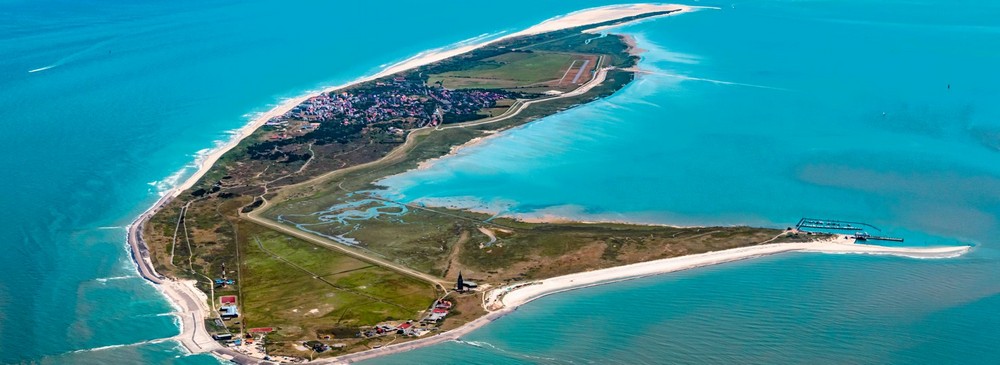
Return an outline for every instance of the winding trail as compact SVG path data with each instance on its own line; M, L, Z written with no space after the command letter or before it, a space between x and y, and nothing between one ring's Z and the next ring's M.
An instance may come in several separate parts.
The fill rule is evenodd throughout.
M361 253L328 239L316 236L300 230L269 220L257 217L248 214L243 217L256 223L266 227L318 245L334 249L354 258L374 265L381 266L405 275L413 277L432 284L444 291L448 291L445 282L441 279L386 260Z
M407 308L396 303L390 302L380 298L372 296L366 293L340 286L324 278L330 274L321 275L313 272L265 248L259 238L255 236L254 239L256 242L259 249L268 255L280 261L285 264L290 266L309 275L314 279L318 280L337 290L350 293L367 298L373 301L383 303L403 309L407 309Z
M492 246L497 240L495 233L491 230L487 228L483 227L478 227L478 230L489 238L489 241L484 243L480 243L480 245L479 245L481 249L485 247Z
M456 128L463 128L502 121L518 115L528 106L537 103L581 95L603 82L606 78L606 72L613 68L601 68L594 78L572 91L557 96L541 99L525 101L519 100L512 105L507 111L499 116L478 121L456 124L443 127L425 127L414 130L409 133L403 145L392 150L380 159L342 169L335 170L306 181L282 187L278 192L278 196L286 195L300 187L319 183L354 171L387 163L392 163L406 158L407 154L413 147L418 136L422 136L437 130L442 130ZM248 213L240 213L241 217L258 224L312 243L337 250L357 259L393 270L399 273L428 282L445 291L450 283L436 277L381 258L368 255L326 238L317 236L279 223L260 216L261 212L265 211L271 202L261 194L262 205Z
M198 182L224 154L270 119L292 109L315 94L307 94L284 102L255 119L241 129L225 144L206 156L195 173L184 182L168 192L141 214L128 226L126 237L131 256L141 276L157 287L177 309L181 323L181 333L173 338L192 353L212 353L221 358L242 364L267 363L223 347L211 338L205 327L204 319L209 318L208 297L194 286L194 280L182 281L166 277L158 273L153 265L148 247L142 236L143 227L158 210ZM588 9L550 20L525 30L490 41L424 53L387 68L375 75L359 79L345 85L327 88L322 92L329 92L355 84L434 62L466 52L505 38L546 32L601 22L658 11L671 10L671 15L692 11L690 6L663 4L630 4ZM609 68L602 68L599 59L594 77L573 91L549 98L526 101L519 100L500 116L477 121L434 128L425 128L411 131L403 145L394 149L378 160L333 171L311 180L283 187L277 194L286 194L296 187L349 173L381 163L396 161L405 157L415 144L415 139L436 129L462 128L492 123L516 116L526 107L539 102L581 95L605 81ZM239 215L247 220L308 241L342 251L348 255L432 283L448 292L440 279L387 261L355 252L338 244L256 216L267 207L268 201L262 197L262 206L249 214ZM336 359L320 360L319 363L351 362L456 339L509 313L513 308L504 308L477 319L462 327L428 338L388 346L360 353L346 355ZM309 164L311 158L300 170Z
M923 259L946 258L959 256L971 250L970 246L924 247L891 247L850 243L849 239L839 236L824 241L765 244L670 258L572 274L530 282L523 282L495 289L489 292L484 300L484 307L492 308L489 313L460 327L431 337L341 356L333 359L315 361L321 364L346 364L460 339L463 336L517 310L520 306L543 297L562 292L713 265L778 254L797 252L873 254L878 255L892 255Z

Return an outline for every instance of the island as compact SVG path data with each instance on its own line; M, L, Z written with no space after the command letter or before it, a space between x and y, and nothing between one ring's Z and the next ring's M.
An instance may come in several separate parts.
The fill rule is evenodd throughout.
M564 219L530 220L472 210L395 201L381 194L380 179L416 168L503 131L611 95L635 79L640 51L631 37L609 33L615 26L693 11L688 6L639 4L588 9L495 40L425 53L368 78L288 101L253 121L229 143L208 157L200 170L186 182L166 195L128 227L128 242L141 275L158 286L177 308L183 332L175 339L193 353L209 352L237 363L284 362L345 363L456 339L532 300L566 290L784 252L822 252L888 254L919 257L952 257L966 252L970 247L903 248L857 243L864 238L815 230L736 226L686 227L608 222L578 222Z

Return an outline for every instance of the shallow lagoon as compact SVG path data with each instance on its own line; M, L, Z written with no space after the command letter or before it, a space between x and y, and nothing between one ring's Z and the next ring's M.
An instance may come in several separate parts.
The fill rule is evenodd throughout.
M776 258L664 277L550 297L474 334L471 340L484 341L513 353L583 362L599 359L624 362L723 362L739 345L763 351L774 346L754 341L796 331L803 349L861 343L860 353L895 363L917 360L998 363L982 345L996 343L999 256L990 237L997 237L996 107L983 101L997 100L996 73L985 67L997 63L997 6L987 1L919 2L766 1L747 4L715 3L725 9L648 22L628 29L652 44L646 63L669 74L787 89L781 90L650 76L606 102L528 126L523 130L561 124L563 134L543 130L536 142L506 151L517 170L483 159L502 171L488 180L527 192L545 191L518 178L517 169L559 168L566 155L592 159L587 167L609 177L599 184L571 173L574 194L518 200L520 212L563 207L555 212L689 224L736 223L786 224L804 215L852 216L931 243L955 240L981 244L968 258L939 262L839 256ZM0 362L85 363L214 363L208 356L185 356L172 342L158 340L178 332L167 301L136 276L125 252L123 227L191 169L181 170L203 150L282 98L354 79L417 52L485 34L522 29L546 18L609 1L550 3L511 0L504 11L386 1L350 4L309 1L294 4L266 2L89 2L85 4L41 1L3 5L11 20L0 27L0 87L11 92L0 93L0 126L8 137L2 145L5 195L1 200L5 275L0 276ZM659 123L644 126L648 141L665 141L663 150L631 156L642 174L628 180L614 176L630 166L578 146L580 138L592 138L627 152L636 145L630 119L610 118L601 109L655 115ZM625 350L603 351L614 338L590 342L582 314L594 314L587 301L620 305L614 316L590 317L619 334L638 323L660 323L678 315L726 320L655 326ZM552 361L499 354L481 347L447 344L378 361L388 363L451 359L487 363ZM686 170L682 181L656 186L664 166L640 161L666 161ZM726 173L689 159L692 148L708 153L696 160L738 159ZM776 347L804 361L832 363L833 350L812 358L797 346ZM811 315L770 322L774 310L802 307L815 308ZM880 302L886 310L851 313L852 320L839 326L843 313L819 309L850 309L860 301L863 309ZM751 120L784 126L782 134L763 139ZM509 194L453 190L447 196L477 196L489 200ZM833 334L817 337L793 324L809 321ZM864 136L888 137L889 143L857 143L859 125ZM688 357L674 345L699 349L709 357ZM877 343L847 340L869 333L880 335ZM743 302L756 310L727 312L732 303ZM359 14L382 14L377 27ZM413 19L448 19L416 27ZM712 195L684 184L698 180ZM548 193L568 185L552 181ZM344 36L363 28L364 37ZM648 316L633 323L631 313ZM889 184L907 189L879 190Z
M611 98L516 129L436 163L432 168L389 177L385 195L401 200L463 206L521 216L561 216L595 220L623 220L686 225L745 224L786 227L807 216L868 222L882 229L881 234L905 237L907 245L976 244L970 255L950 260L921 260L867 256L798 254L770 257L546 297L457 342L376 360L372 364L458 361L483 364L562 363L997 363L1000 359L992 347L997 341L1000 261L1000 117L998 78L993 66L1000 63L1000 24L984 14L1000 11L996 4L981 1L943 2L769 1L737 4L714 2L722 8L626 27L648 50L641 65L651 72Z

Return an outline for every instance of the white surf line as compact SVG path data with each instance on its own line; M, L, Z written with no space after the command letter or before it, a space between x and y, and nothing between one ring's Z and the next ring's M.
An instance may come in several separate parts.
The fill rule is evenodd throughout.
M123 36L116 36L111 38L100 41L85 48L62 58L51 64L47 66L42 67L27 71L29 73L33 73L42 71L54 68L62 65L77 58L78 57L101 47L122 37Z
M137 279L141 279L141 277L139 276L116 276L112 277L99 278L93 279L98 282L105 283L109 281L116 280Z
M185 177L181 184L172 186L161 192L160 198L129 225L126 236L130 256L137 265L137 270L177 308L179 314L190 314L194 316L208 311L204 304L206 294L196 289L188 283L175 281L164 277L155 271L148 256L142 256L143 252L148 249L135 229L141 228L155 212L200 180L221 156L273 117L280 116L313 96L326 93L442 60L503 40L519 36L536 34L599 23L662 10L681 10L671 14L681 14L691 9L683 5L661 4L633 4L629 5L616 5L587 9L550 19L522 31L467 45L453 45L425 51L389 66L372 75L360 77L342 85L324 88L320 91L308 92L293 98L285 99L265 112L255 113L250 121L241 128L231 131L229 139L216 145L195 161L195 172ZM215 351L226 353L226 349L222 348L207 335L204 324L186 315L178 315L181 334L171 338L178 340L189 352L196 353ZM567 97L584 93L603 81L607 70L601 69L594 78L575 90L560 96ZM371 355L371 350L340 357L345 358L358 358ZM190 326L183 322L191 320ZM387 351L383 348L379 352Z
M106 350L125 347L132 347L145 345L150 344L157 344L167 342L172 340L169 337L164 339L156 339L127 344L119 344L96 347L92 348L82 349L71 351L63 354L93 352Z
M943 259L957 257L969 251L972 246L918 247L897 247L850 243L848 237L840 236L825 240L810 242L776 243L742 247L663 259L577 273L529 282L518 283L498 288L489 292L483 306L489 310L509 310L542 297L566 291L680 271L789 252L810 252L832 254L858 254L887 255L911 258L932 259Z
M656 71L642 70L633 70L631 70L637 73L668 77L692 81L700 81L724 85L741 86L748 87L784 91L792 91L789 89L769 86L752 84L727 81L703 78L693 77Z
M58 66L58 64L53 64L51 65L39 68L33 69L34 70L29 70L28 73L33 73L42 71L50 69Z

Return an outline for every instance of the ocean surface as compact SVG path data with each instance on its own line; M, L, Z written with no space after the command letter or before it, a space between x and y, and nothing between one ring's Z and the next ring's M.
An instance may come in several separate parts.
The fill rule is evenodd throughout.
M988 1L811 1L699 2L720 8L623 27L648 49L641 66L653 71L611 98L546 119L495 138L422 172L392 177L390 194L406 199L484 205L515 213L681 224L754 224L785 227L804 215L867 221L914 244L971 243L977 247L964 258L936 261L833 255L787 255L549 296L459 341L381 359L372 363L675 363L734 362L890 363L927 362L999 363L1000 289L1000 117L998 75L992 67L1000 62L1000 6ZM198 158L254 116L288 97L353 80L422 51L519 30L551 17L612 1L537 2L512 0L502 4L290 1L0 1L0 129L2 242L0 285L0 363L150 363L217 364L207 355L190 356L167 338L179 333L173 307L136 273L127 255L124 227L164 192L191 174Z
M875 224L883 235L905 237L905 245L971 244L977 246L964 258L941 260L811 254L778 256L589 289L543 298L457 342L379 360L372 364L436 363L520 364L799 363L847 364L894 363L1000 363L1000 199L1000 19L1000 4L988 2L890 1L798 1L702 2L721 7L620 28L648 50L639 66L650 72L610 98L546 118L464 149L423 169L387 178L385 195L406 202L465 207L511 215L660 223L680 225L745 224L784 228L804 217L841 219Z

